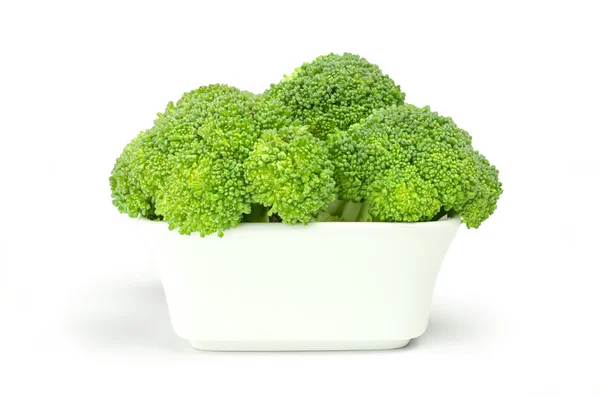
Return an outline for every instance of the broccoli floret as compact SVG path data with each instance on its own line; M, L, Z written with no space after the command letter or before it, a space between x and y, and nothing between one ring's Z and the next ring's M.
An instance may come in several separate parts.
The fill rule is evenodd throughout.
M167 155L153 145L156 135L156 130L152 129L142 132L127 145L116 162L109 180L114 204L120 212L135 218L139 215L151 219L163 218L156 214L155 205L156 192L162 184L167 162Z
M218 154L208 152L202 155L196 164L172 168L165 187L160 193L157 203L157 213L162 214L169 225L170 229L179 228L180 234L188 234L199 231L201 236L218 232L220 236L224 230L238 225L244 212L249 214L251 210L250 197L244 177L242 162L236 160L234 156L221 158Z
M370 214L376 219L381 220L410 222L431 220L440 210L441 202L438 197L438 193L433 183L423 179L413 165L402 167L392 167L380 174L369 188L368 197L372 207Z
M344 131L353 124L368 116L373 110L395 104L403 104L405 95L389 76L383 74L380 68L357 55L346 53L342 55L331 54L319 57L310 63L305 63L277 84L273 84L264 94L269 97L278 99L291 110L293 117L309 127L309 131L318 138L324 138L337 130Z
M468 227L477 227L495 211L497 201L502 191L497 170L481 155L472 148L470 135L458 127L451 119L430 111L429 107L421 108L410 105L402 105L378 110L362 122L353 126L347 131L332 136L329 141L331 157L335 167L336 191L340 199L357 202L366 201L371 204L370 214L378 221L424 221L434 219L440 212L457 212Z
M246 180L243 165L263 129L279 127L291 123L288 109L270 99L260 98L251 93L224 85L210 85L187 93L175 104L169 103L164 113L158 115L153 128L141 134L128 145L117 162L110 179L115 206L132 217L140 215L162 218L169 223L170 228L178 228L183 235L198 231L202 235L223 231L238 224L243 215L251 212L251 199Z
M312 219L315 213L323 209L335 198L334 193L333 166L328 157L328 152L324 143L311 135L306 128L298 125L293 125L276 130L270 130L263 133L245 163L247 181L254 201L270 208L269 215L276 212L285 223L306 223Z

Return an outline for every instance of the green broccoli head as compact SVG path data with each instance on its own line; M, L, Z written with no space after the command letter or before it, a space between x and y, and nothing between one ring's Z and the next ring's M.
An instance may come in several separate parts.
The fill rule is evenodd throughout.
M331 137L329 142L331 157L335 167L336 190L339 198L356 202L367 201L371 204L371 216L382 221L419 221L430 220L441 211L458 213L468 227L477 227L495 211L497 201L502 191L497 170L481 155L472 148L470 135L456 126L451 119L430 111L429 107L420 108L410 105L390 107L378 110L362 122L353 126L347 131Z
M120 212L135 218L139 215L151 219L160 218L155 209L155 196L158 189L162 184L162 179L167 166L167 155L153 145L156 135L156 131L151 129L142 132L126 146L115 164L109 179L113 198L113 203Z
M385 220L410 222L431 220L440 210L441 204L438 193L433 183L422 178L414 165L408 165L404 167L392 167L379 174L370 187L368 195L371 208L370 214L377 220Z
M307 223L319 210L323 209L335 199L334 191L333 169L325 144L310 134L304 126L292 125L276 130L270 130L263 133L245 163L247 181L254 201L270 208L270 213L277 213L284 223Z
M227 229L238 225L243 214L251 212L250 197L244 177L242 163L233 157L222 157L216 153L207 152L200 156L198 161L191 165L175 167L171 169L164 188L159 194L157 202L157 213L162 214L171 229L177 228L181 234L189 234L193 232L198 232L203 236L217 232L220 236Z
M164 113L159 114L152 128L142 133L131 142L117 161L110 179L115 205L123 212L131 216L160 217L169 223L170 228L179 228L179 233L199 232L203 235L222 231L238 224L243 214L250 212L250 198L243 168L243 164L264 129L280 127L291 123L291 117L288 110L273 100L258 97L248 92L224 85L209 85L184 94L176 104L169 103Z
M309 131L318 138L324 138L337 130L344 131L353 124L368 116L373 110L395 104L403 104L405 95L389 76L383 74L379 67L356 55L346 53L342 55L331 54L319 57L310 63L306 63L295 70L291 76L287 76L280 82L271 86L264 95L279 100L290 109L293 117L309 127Z

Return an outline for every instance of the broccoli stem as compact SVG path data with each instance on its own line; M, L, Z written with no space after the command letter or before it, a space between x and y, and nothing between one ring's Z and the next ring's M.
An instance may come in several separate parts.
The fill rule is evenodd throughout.
M357 217L356 221L371 221L369 213L370 208L370 204L366 201L361 204L361 207Z
M433 221L437 221L444 217L446 215L450 218L456 215L456 213L453 209L447 210L446 210L442 207L440 211L430 220Z
M361 203L357 203L350 201L348 201L345 206L341 215L341 219L344 221L354 221L358 220L358 218L362 205Z
M344 200L336 200L329 204L325 212L333 216L341 216L341 215L344 210L344 209L348 202Z
M269 217L268 213L269 209L261 204L257 203L251 203L251 212L248 214L244 214L243 221L248 222L269 222Z
M339 217L341 221L349 222L360 221L370 221L369 211L370 205L368 202L355 202L348 200L336 200L329 205L326 211L329 215Z

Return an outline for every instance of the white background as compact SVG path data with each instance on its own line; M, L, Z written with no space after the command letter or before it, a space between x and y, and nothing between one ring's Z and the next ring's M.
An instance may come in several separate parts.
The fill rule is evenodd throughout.
M0 9L0 211L0 352L2 397L166 397L409 397L432 396L480 397L600 397L599 187L598 138L600 133L599 12L593 1L537 2L369 2L331 4L324 1L264 2L97 2L2 2ZM221 82L259 93L303 62L326 53L352 51L381 66L407 92L407 101L450 116L474 136L474 146L498 166L505 190L496 213L478 231L461 228L439 275L428 331L405 349L383 352L291 353L212 353L195 351L171 332L163 289L135 232L134 223L111 206L108 175L123 146L141 130L148 128L167 102L200 85Z

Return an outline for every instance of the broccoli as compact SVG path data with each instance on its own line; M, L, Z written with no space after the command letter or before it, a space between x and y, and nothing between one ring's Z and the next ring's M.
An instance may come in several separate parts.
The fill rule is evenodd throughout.
M278 99L291 110L293 117L309 127L309 131L317 137L323 139L336 130L344 131L370 114L373 110L395 104L403 104L405 95L389 76L383 74L379 67L356 55L347 53L342 55L332 54L318 57L310 63L305 63L277 84L273 84L263 95Z
M203 235L222 231L238 224L243 214L251 212L251 198L243 167L244 162L263 130L287 125L291 122L285 108L271 100L259 98L251 93L224 85L210 85L187 93L175 104L169 103L164 113L159 115L151 129L142 133L127 146L116 164L110 179L113 195L113 202L121 211L133 217L161 218L168 222L171 229L176 228L183 234L199 232Z
M289 127L265 132L258 141L245 163L247 179L249 183L249 189L255 201L270 208L268 214L277 213L284 222L291 223L299 222L306 223L312 219L315 213L324 208L335 199L334 190L333 169L325 143L312 136L304 126L293 125Z
M205 86L184 94L176 103L170 102L148 130L143 131L126 146L116 162L109 180L114 205L129 216L163 220L182 234L218 234L243 222L274 222L295 223L349 221L413 222L437 220L446 215L458 214L468 227L477 227L493 213L502 190L497 169L472 147L470 135L448 118L424 108L404 104L405 95L396 84L375 65L356 55L328 54L302 66L260 96L222 84Z
M163 219L160 215L156 214L155 205L155 199L156 193L161 185L167 169L167 155L155 145L157 129L150 129L143 131L124 148L123 152L116 162L109 180L112 192L113 202L120 212L125 213L134 218L139 215L151 219ZM159 114L160 119L163 114Z
M329 141L330 156L334 164L337 195L339 199L356 203L367 202L370 206L369 214L374 220L411 222L432 220L446 213L454 212L461 216L467 227L477 227L495 211L497 201L502 191L497 170L485 158L472 148L470 135L456 126L452 119L438 115L427 107L421 108L411 105L401 105L378 110L362 122L354 125L348 130L331 137Z

